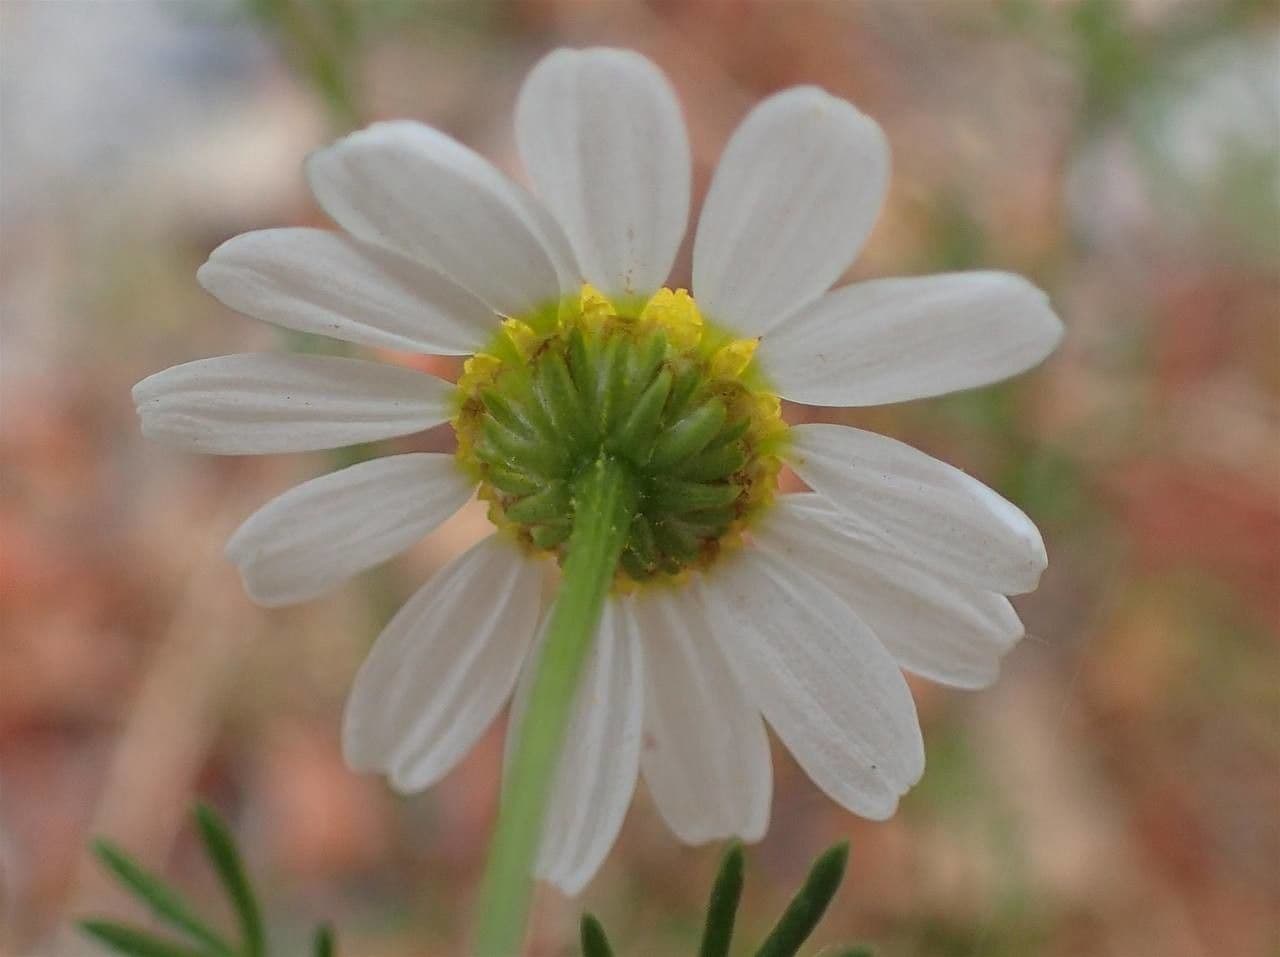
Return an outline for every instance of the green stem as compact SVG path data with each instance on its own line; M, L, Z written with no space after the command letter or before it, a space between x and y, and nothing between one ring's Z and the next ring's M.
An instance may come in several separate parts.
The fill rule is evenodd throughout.
M574 527L569 539L562 577L524 717L511 732L519 735L508 771L480 900L476 953L482 957L515 957L523 940L533 885L532 871L543 828L543 820L581 672L589 652L635 508L635 489L625 466L602 454L575 482Z

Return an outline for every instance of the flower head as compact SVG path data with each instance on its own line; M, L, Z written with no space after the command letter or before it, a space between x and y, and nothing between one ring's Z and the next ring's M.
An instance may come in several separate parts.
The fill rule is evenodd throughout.
M984 272L870 281L828 291L861 249L883 202L889 167L886 139L871 118L815 87L792 88L757 105L729 142L698 219L691 291L665 288L688 218L692 161L679 106L667 79L644 57L620 50L558 50L533 69L517 102L517 140L536 198L458 142L419 123L378 123L312 155L306 169L316 199L342 230L282 229L243 234L218 247L198 277L226 305L269 322L368 346L468 357L458 384L361 359L279 354L228 356L186 364L143 380L134 391L146 434L201 452L299 452L403 435L451 421L458 454L410 453L375 459L302 484L252 515L227 546L253 598L270 606L305 600L410 546L480 490L497 530L424 584L386 627L357 677L344 722L344 750L354 768L382 771L403 791L426 787L454 767L513 694L517 719L524 705L542 608L542 580L574 527L577 477L603 455L621 464L633 497L632 522L580 688L537 869L572 892L592 876L616 836L640 770L672 831L688 843L765 833L772 789L765 720L817 784L846 808L883 819L924 770L919 726L902 668L960 688L986 686L1023 630L1005 595L1032 590L1047 561L1038 530L1017 508L962 472L886 437L838 425L784 425L778 399L828 406L871 405L932 396L1000 380L1042 361L1062 333L1044 294L1014 275ZM785 460L814 491L776 495L777 472Z
M587 284L582 293L525 320L506 319L490 346L468 359L458 389L458 411L452 421L459 441L458 462L474 474L495 524L513 530L532 549L560 552L570 533L577 508L573 483L603 453L625 462L636 487L635 511L617 571L620 586L687 577L688 570L708 566L773 499L785 430L777 397L762 384L752 362L757 341L735 339L705 323L688 292L663 289L631 306L615 303Z

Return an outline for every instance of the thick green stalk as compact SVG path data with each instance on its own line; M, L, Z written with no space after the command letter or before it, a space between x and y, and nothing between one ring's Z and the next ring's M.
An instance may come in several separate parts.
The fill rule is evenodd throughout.
M635 488L626 467L604 454L583 471L574 488L574 519L561 581L523 720L511 731L519 736L508 771L480 900L476 953L481 957L516 957L523 941L533 885L532 871L543 828L544 816L580 676L592 643L635 508Z

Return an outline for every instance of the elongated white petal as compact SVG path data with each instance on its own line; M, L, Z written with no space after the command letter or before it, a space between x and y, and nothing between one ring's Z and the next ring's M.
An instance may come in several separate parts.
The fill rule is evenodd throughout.
M306 169L311 187L323 209L354 237L395 251L435 268L503 314L519 314L556 299L562 291L553 252L541 238L552 224L535 214L536 201L481 156L441 132L416 122L399 121L374 124L310 155Z
M622 607L621 599L608 602L582 673L553 786L535 868L538 876L553 883L568 895L577 895L595 874L616 839L633 795L638 774L643 710L643 666L640 640ZM508 762L522 723L538 661L538 654L530 655L516 692L507 744Z
M451 383L413 370L351 358L281 353L254 353L222 356L184 363L148 377L134 386L133 397L146 437L192 451L219 454L252 454L327 449L414 433L448 420Z
M646 680L645 745L641 755L642 770L660 814L677 837L691 845L736 836L750 842L762 838L768 825L772 793L772 766L768 740L758 708L750 703L706 624L706 614L693 588L678 589L650 589L637 596L634 602L635 623L644 639Z
M227 544L226 554L239 567L247 591L255 602L273 608L313 598L348 578L403 551L458 510L468 499L475 484L459 470L452 454L412 453L371 460L310 480L275 498L243 523Z
M864 406L921 398L992 383L1027 370L1049 356L1062 337L1062 327L1044 293L1019 276L999 272L967 272L915 278L874 280L834 290L783 322L762 340L758 356L783 397L808 404L831 406Z
M825 585L771 552L750 548L723 561L702 584L708 619L723 652L730 658L749 696L815 783L838 803L865 817L882 820L894 814L899 797L920 778L924 764L923 745L913 701L900 669L866 625Z
M693 255L693 289L704 314L743 335L763 335L788 315L824 293L854 260L877 218L888 183L889 149L879 125L851 105L814 87L798 87L773 96L756 107L731 138L712 181L697 230Z
M353 770L386 772L397 789L408 792L424 788L443 777L471 748L509 698L538 621L542 568L510 543L493 534L451 562L410 598L384 629L358 673L346 708L343 730L344 756Z
M840 425L810 424L793 428L789 462L804 481L823 496L842 514L845 531L874 547L945 578L982 589L1010 595L1033 591L1048 561L1042 539L1032 522L1015 506L967 474L894 439Z
M540 195L563 226L586 279L609 294L649 294L664 285L687 225L691 186L691 156L683 119L674 91L660 70L644 57L631 51L598 48L580 51L560 48L543 59L526 78L517 106L516 128L521 157Z
M817 494L783 495L754 531L757 546L775 551L782 558L825 583L851 606L903 668L934 680L964 689L986 687L998 676L1000 659L1022 636L1025 630L1005 596L941 579L868 546L863 541L842 532L839 513Z
M223 303L239 312L292 330L323 335L363 345L442 355L465 355L475 352L497 328L498 319L490 307L440 273L400 256L329 231L303 228L283 228L251 232L234 237L217 248L197 273L200 283Z

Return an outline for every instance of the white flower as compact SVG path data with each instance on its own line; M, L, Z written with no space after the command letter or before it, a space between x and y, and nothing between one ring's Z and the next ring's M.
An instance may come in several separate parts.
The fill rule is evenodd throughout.
M134 390L146 434L192 450L232 454L314 450L398 436L453 420L462 444L459 455L403 454L363 463L303 484L253 514L227 546L254 600L271 606L303 601L407 548L467 501L478 481L503 529L458 557L415 594L382 633L357 678L345 717L344 751L355 769L384 771L401 791L435 783L464 756L512 695L536 641L547 563L530 552L557 549L573 505L558 493L571 409L609 390L583 384L573 336L598 337L585 374L605 376L609 335L633 358L652 342L667 371L643 373L625 411L679 392L679 369L721 379L694 413L629 426L628 438L673 471L707 469L703 485L680 484L624 555L639 585L612 594L580 686L537 870L571 893L589 881L616 836L641 769L661 814L682 841L761 837L767 827L772 783L766 720L818 786L863 817L886 818L923 771L923 743L902 668L960 688L987 686L1023 629L1005 596L1033 589L1047 561L1039 532L1018 509L962 472L891 439L838 425L782 426L771 394L813 405L862 406L920 398L994 382L1040 363L1062 333L1044 295L1019 277L991 271L872 281L828 291L857 255L884 201L890 159L876 122L815 87L794 88L761 102L732 137L711 185L694 238L692 299L662 290L688 223L692 163L679 105L663 74L635 52L557 50L531 72L515 115L520 153L539 199L445 134L411 122L378 123L312 155L306 169L315 197L345 233L286 228L245 234L218 247L198 277L226 305L277 325L369 346L475 357L459 388L425 374L360 360L306 355L235 355L189 363L148 378ZM574 376L559 399L508 410L514 431L502 431L503 383L539 376L566 369ZM773 498L779 455L815 490ZM487 438L520 443L505 472ZM720 473L707 465L718 441L733 454ZM737 494L727 509L685 498Z

